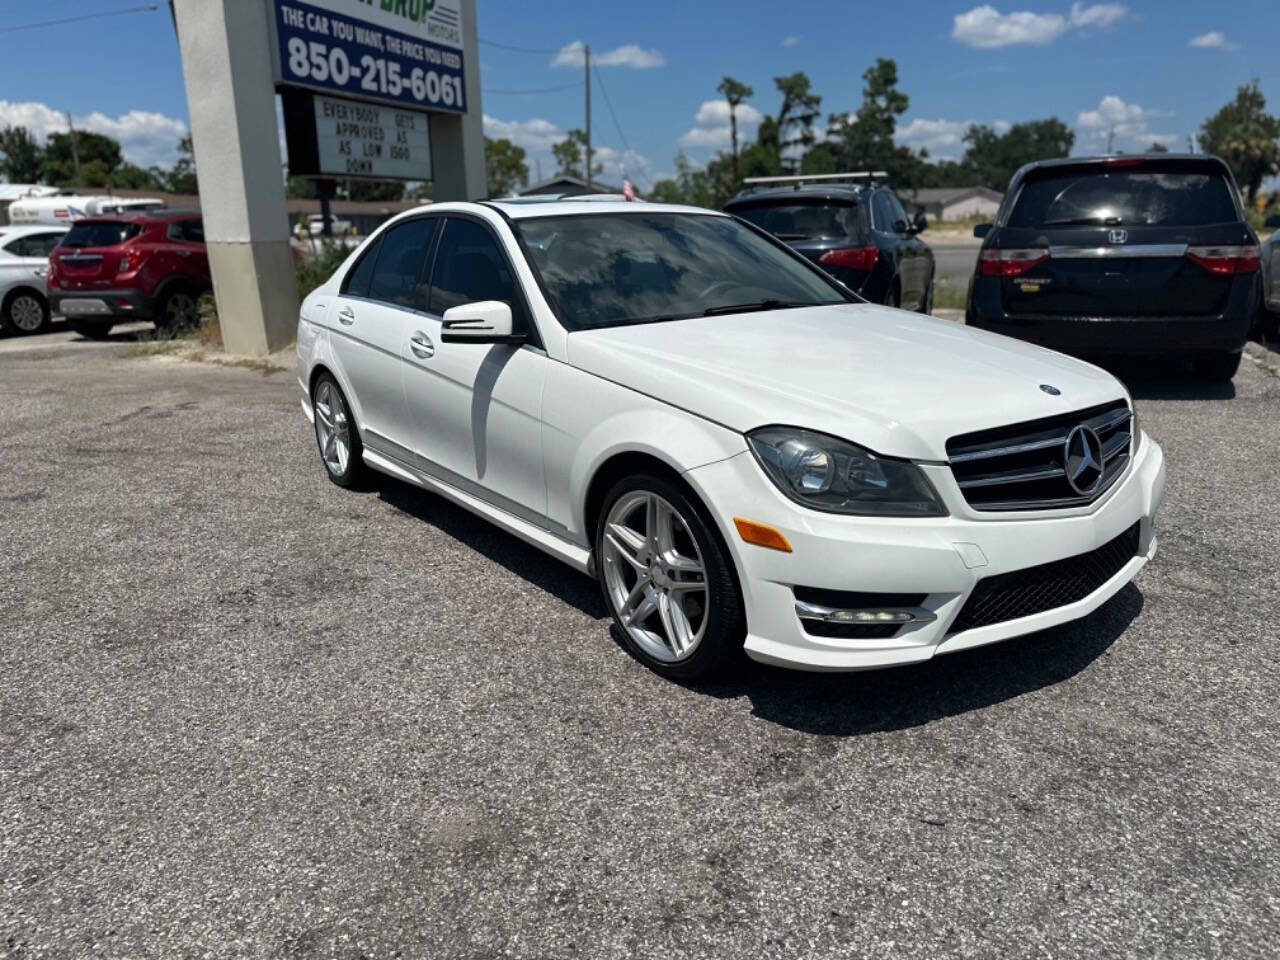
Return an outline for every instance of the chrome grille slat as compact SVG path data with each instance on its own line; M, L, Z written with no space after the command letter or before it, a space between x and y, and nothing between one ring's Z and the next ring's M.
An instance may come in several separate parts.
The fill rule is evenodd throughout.
M1132 411L1123 399L1107 404L1036 420L986 430L951 438L947 444L948 462L963 497L977 511L1047 510L1086 506L1098 499L1124 475L1130 463ZM1078 491L1090 488L1077 477L1075 485L1068 478L1068 441L1077 427L1087 427L1096 435L1099 446L1094 447L1096 485L1085 495ZM1072 443L1071 465L1088 467L1088 459L1080 460L1082 440L1095 443L1088 434L1076 435Z

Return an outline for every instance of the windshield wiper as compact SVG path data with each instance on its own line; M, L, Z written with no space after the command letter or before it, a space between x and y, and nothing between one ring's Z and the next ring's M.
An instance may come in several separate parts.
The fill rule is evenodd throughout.
M744 312L763 311L819 305L810 303L794 302L789 302L776 299L765 299L758 301L740 304L711 307L703 311L702 316L712 316Z

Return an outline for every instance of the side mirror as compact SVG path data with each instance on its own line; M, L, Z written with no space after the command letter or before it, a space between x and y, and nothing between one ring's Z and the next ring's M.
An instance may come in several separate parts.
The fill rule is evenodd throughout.
M973 231L973 235L975 238L982 239L986 237L991 231L993 224L989 223L979 223L974 226Z
M895 233L904 234L909 233L909 228L907 222L902 220L895 220L892 225L892 229Z
M1264 222L1264 227L1268 229L1275 229L1280 228L1280 214L1272 214L1267 217Z
M916 214L913 223L913 228L915 233L922 233L927 229L928 223L926 215L922 212Z
M480 301L448 309L443 315L441 339L443 343L463 343L516 344L524 342L526 335L513 333L513 317L510 305L499 301Z

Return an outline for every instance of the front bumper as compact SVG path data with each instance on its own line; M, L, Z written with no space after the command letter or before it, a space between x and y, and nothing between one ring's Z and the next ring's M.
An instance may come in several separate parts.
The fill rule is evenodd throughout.
M116 322L126 319L149 319L153 316L154 306L153 299L138 289L125 288L117 290L49 290L50 309L53 313L77 320L108 320Z
M788 501L765 477L749 452L693 470L684 475L714 513L739 571L748 624L747 654L758 661L811 670L862 670L920 662L939 654L986 644L1048 628L1089 614L1126 585L1156 552L1154 517L1163 497L1165 470L1162 449L1147 436L1125 478L1086 509L980 516L967 506L946 465L922 466L952 514L941 518L877 518L837 516L804 509ZM1090 553L1138 523L1138 553L1094 591L1078 601L1051 610L955 633L949 629L981 579ZM826 590L926 595L921 607L936 619L911 621L890 638L842 639L809 634L796 614L796 586ZM783 532L794 549L789 554L744 543L735 531L734 516L769 524Z

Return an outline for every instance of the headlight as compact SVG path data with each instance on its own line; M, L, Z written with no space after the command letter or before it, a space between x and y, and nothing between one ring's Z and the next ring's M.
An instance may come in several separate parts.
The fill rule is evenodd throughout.
M946 511L936 493L918 467L910 462L883 458L851 443L823 434L792 427L772 426L752 431L747 437L750 447L766 473L785 495L802 505L826 512L871 516L945 516Z

